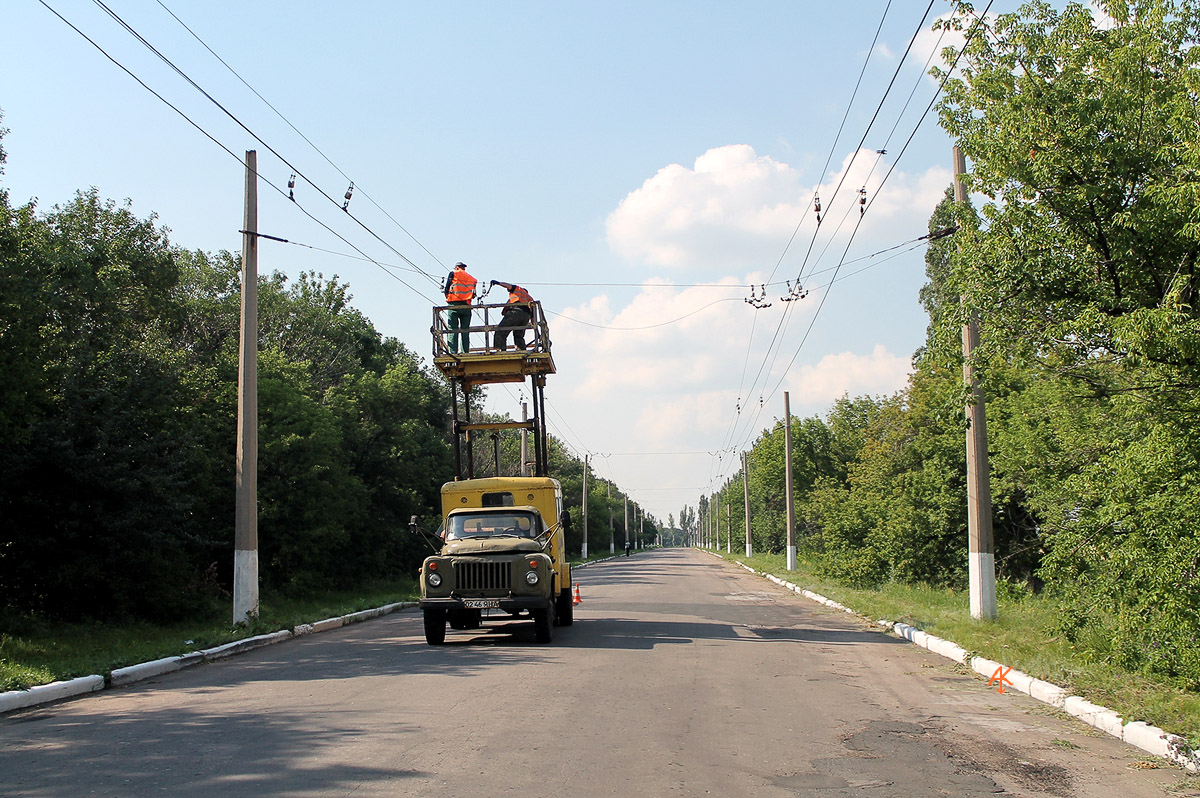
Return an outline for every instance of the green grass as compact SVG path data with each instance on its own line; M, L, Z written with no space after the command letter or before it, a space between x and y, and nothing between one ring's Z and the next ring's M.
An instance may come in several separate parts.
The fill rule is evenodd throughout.
M722 554L726 559L742 561L759 571L770 573L838 602L872 619L899 621L960 645L966 650L1066 688L1074 694L1118 712L1126 722L1140 720L1187 738L1192 746L1200 748L1200 695L1148 674L1125 671L1095 652L1107 650L1107 640L1103 629L1089 629L1092 640L1082 639L1076 645L1054 632L1059 610L1053 600L1000 586L999 619L985 622L971 618L967 592L892 583L876 589L856 589L816 575L811 563L799 561L795 572L788 573L784 555L757 555L748 559L737 554Z
M262 596L259 619L248 625L233 627L230 606L215 608L207 616L171 624L76 622L52 622L30 617L0 619L0 691L15 690L91 674L108 675L113 669L220 645L240 639L397 602L417 599L417 587L411 579L373 585L361 589L301 597Z

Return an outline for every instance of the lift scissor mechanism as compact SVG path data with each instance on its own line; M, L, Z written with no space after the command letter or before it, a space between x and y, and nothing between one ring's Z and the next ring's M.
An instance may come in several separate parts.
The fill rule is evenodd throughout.
M501 324L505 304L477 304L471 306L471 324L464 328L450 328L447 313L461 308L453 306L434 307L432 329L434 363L451 385L453 430L455 438L455 474L458 479L474 479L473 439L480 432L491 432L494 436L503 430L526 429L534 435L534 476L547 476L548 448L544 391L546 376L556 372L545 315L538 300L525 303L530 310L530 321L519 330L532 338L523 349L516 349L511 342L503 346L496 346L496 333L502 329L511 332L514 328ZM470 393L475 386L497 383L524 383L531 380L534 416L526 421L500 422L474 422L471 418ZM463 467L463 447L466 453L466 474ZM460 416L459 392L463 397Z

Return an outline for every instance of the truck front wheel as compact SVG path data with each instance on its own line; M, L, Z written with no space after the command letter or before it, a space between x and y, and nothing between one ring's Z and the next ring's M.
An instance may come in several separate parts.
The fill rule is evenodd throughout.
M562 626L571 626L573 623L573 599L570 587L560 592L557 599L556 611L557 625Z
M540 609L533 609L531 612L534 624L535 637L535 641L539 643L551 643L553 632L554 615L552 608L542 608Z
M424 631L427 644L435 646L444 644L446 633L446 611L441 609L426 609L423 614L424 620Z

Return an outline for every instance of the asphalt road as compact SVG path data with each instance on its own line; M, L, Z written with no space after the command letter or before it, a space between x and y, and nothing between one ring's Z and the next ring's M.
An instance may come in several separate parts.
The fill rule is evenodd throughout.
M0 794L7 796L504 796L576 798L595 796L1085 796L1091 798L1200 795L1194 781L1169 768L1147 769L1142 754L1020 694L1000 693L954 664L697 551L662 549L608 562L577 572L583 595L573 627L557 629L552 645L536 645L529 625L499 623L471 632L450 632L445 647L426 647L418 613L408 612L288 642L125 688L0 717Z

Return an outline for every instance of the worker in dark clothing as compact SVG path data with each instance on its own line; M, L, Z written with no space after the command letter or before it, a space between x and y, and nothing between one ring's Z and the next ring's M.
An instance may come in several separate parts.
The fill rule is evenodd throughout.
M453 308L447 311L447 326L450 331L447 342L450 354L465 353L469 352L469 335L466 331L471 325L471 303L474 298L477 280L467 272L465 263L459 262L448 275L443 288L447 304Z
M514 344L518 350L526 350L525 331L529 326L532 319L532 312L529 304L533 299L529 292L518 285L492 280L491 285L499 285L510 292L495 334L495 347L499 350L507 350L507 338L511 331Z

